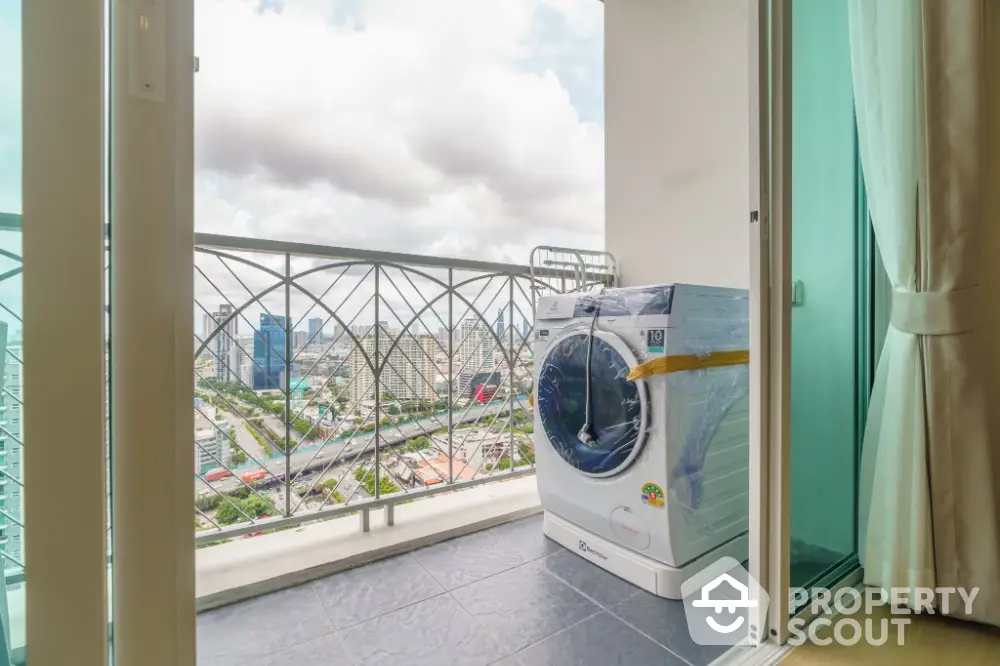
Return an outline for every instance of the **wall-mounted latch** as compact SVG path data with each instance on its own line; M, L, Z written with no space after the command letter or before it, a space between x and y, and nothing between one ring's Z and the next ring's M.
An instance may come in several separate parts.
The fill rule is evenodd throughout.
M804 304L804 283L800 280L792 280L791 297L791 306L800 306Z
M128 62L130 95L137 98L161 103L166 101L167 58L167 8L165 0L131 0L129 10L129 47Z

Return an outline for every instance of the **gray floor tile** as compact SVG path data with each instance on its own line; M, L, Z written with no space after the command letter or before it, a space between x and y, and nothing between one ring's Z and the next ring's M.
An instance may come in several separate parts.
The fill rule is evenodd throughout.
M726 646L702 646L693 642L687 628L683 602L661 598L641 590L637 595L613 607L611 612L670 650L696 666L708 664L727 650Z
M488 531L498 536L501 544L518 552L528 561L539 558L564 549L555 542L545 536L542 529L543 515L538 515L497 526Z
M453 595L481 624L489 629L503 646L514 652L523 648L598 612L600 608L578 592L547 572L543 561L536 561L453 591Z
M520 652L517 656L523 666L551 666L562 665L585 666L631 666L642 665L671 666L686 666L683 661L607 612L603 612L552 636Z
M245 666L351 666L351 662L343 648L341 639L335 631L326 635L252 662L245 662Z
M337 628L341 629L440 594L444 590L409 554L376 562L362 567L336 574L312 583Z
M329 633L334 628L312 586L299 586L198 615L198 666L242 666L250 659L265 656Z
M600 568L569 550L563 548L558 552L544 559L544 563L548 571L569 584L605 608L609 608L636 595L641 590L630 583Z
M401 609L347 629L342 634L347 650L358 666L383 666L393 664L404 664L408 666L485 666L495 663L507 654L494 640L490 634L481 626L449 595L441 595Z
M527 562L529 559L515 548L504 544L499 536L491 529L440 543L415 551L413 556L441 585L450 590L508 570Z

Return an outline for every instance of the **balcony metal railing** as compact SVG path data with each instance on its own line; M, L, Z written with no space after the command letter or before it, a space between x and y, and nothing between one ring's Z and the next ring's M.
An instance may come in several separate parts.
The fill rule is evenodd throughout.
M20 379L23 375L23 366L18 339L18 332L21 326L21 285L23 266L21 251L21 215L0 212L0 324L2 352L0 356L0 439L3 443L4 451L0 456L4 464L0 465L0 499L5 505L11 494L18 502L17 491L22 485L18 466L8 464L7 456L17 456L22 446L19 416L12 420L11 413L18 413L24 407L21 398ZM20 507L0 508L0 526L8 531L0 546L0 569L5 572L8 584L15 584L24 576L20 552L10 547L12 535L19 535L24 525L19 519Z
M361 511L365 527L370 508L387 504L390 521L395 503L533 472L531 339L536 289L558 289L565 273L555 268L534 275L524 266L200 234L196 237L195 362L196 389L194 458L197 492L196 527L199 544Z
M333 517L387 505L390 520L395 503L533 472L531 384L533 371L530 343L536 291L561 291L569 278L578 282L581 276L556 266L531 272L528 266L344 249L335 247L197 234L195 257L195 329L193 336L196 403L192 463L196 480L196 539L201 544ZM5 266L0 281L11 294L19 293L21 268L20 253L0 248ZM20 324L19 299L4 299L0 291L0 316L13 332ZM20 216L0 215L0 231L11 234L10 248L19 247ZM5 410L22 406L19 386L2 384ZM24 370L17 347L6 346L6 363L19 380ZM20 431L0 426L9 447L21 447ZM0 524L23 530L18 516L0 510ZM23 571L20 559L0 547L5 565ZM22 486L18 475L0 470L9 487ZM595 269L583 279L602 283L609 277Z

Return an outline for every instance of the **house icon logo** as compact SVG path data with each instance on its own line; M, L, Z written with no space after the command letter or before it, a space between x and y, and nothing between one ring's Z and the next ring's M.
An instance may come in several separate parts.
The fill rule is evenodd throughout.
M731 633L739 629L744 624L745 616L736 614L737 608L749 608L756 607L757 602L750 599L748 586L743 584L727 573L722 573L701 589L701 597L692 601L692 605L697 608L713 608L718 615L725 609L735 616L734 620L728 625L722 625L711 615L707 616L706 623L717 632L725 634ZM739 599L721 598L712 598L711 593L724 584L730 585L739 595Z
M724 557L697 573L682 584L682 594L689 632L696 643L704 645L754 645L764 639L763 626L769 599L745 567L733 558Z

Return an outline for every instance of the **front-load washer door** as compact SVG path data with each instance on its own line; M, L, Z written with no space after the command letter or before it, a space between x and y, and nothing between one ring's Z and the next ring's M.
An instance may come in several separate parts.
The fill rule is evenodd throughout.
M589 445L581 441L579 435L586 418L587 390L587 360L590 335L588 330L577 330L556 339L549 346L543 358L536 389L538 415L550 444L563 460L583 474L596 477L612 476L625 470L640 453L645 435L648 411L645 385L641 382L632 382L627 379L630 370L636 363L636 358L625 342L618 336L606 331L595 331L590 356L590 378L591 432L595 439Z

